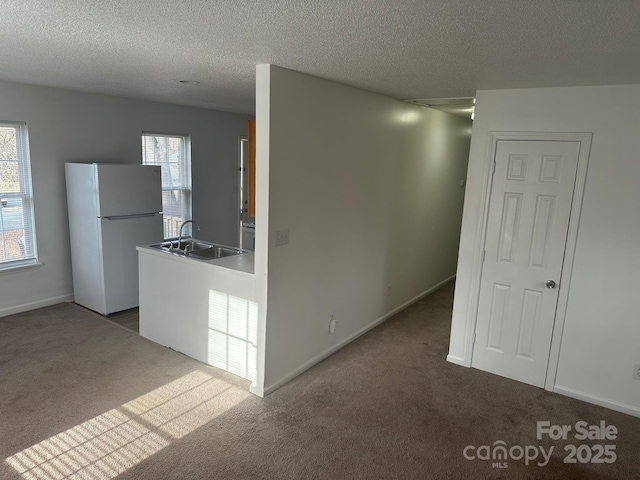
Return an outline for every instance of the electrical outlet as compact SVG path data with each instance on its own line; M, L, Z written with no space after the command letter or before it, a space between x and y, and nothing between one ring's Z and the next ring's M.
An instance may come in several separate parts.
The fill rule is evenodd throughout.
M329 329L329 333L335 333L336 328L337 324L337 320L334 317L333 313L332 312L330 319Z
M284 230L279 230L275 232L275 246L280 246L287 245L289 242L289 229L282 229Z
M633 376L632 377L633 379L640 380L640 363L635 363L637 364L634 364Z
M387 296L390 296L392 292L392 283L389 283L387 286Z

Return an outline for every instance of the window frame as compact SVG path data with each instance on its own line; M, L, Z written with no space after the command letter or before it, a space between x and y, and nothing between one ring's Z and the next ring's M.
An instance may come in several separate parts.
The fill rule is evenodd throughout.
M165 174L162 175L163 182L162 186L163 198L163 235L167 241L178 237L178 231L172 232L172 228L166 226L171 224L167 219L168 215L165 210L166 206L164 200L164 196L165 192L177 192L179 200L181 203L181 216L182 222L192 219L193 196L191 166L191 139L189 134L168 133L153 131L143 131L141 137L142 150L141 155L141 160L143 165L157 165L163 167L163 163L146 163L145 146L145 137L177 139L182 140L182 156L183 160L179 165L180 176L181 181L179 185L164 185ZM191 235L191 224L187 224L182 235ZM187 204L182 203L186 196Z
M12 198L19 199L21 208L23 236L25 240L24 245L27 250L23 257L11 259L0 258L0 274L17 270L28 268L38 267L42 265L38 258L34 208L34 202L31 167L31 161L27 123L22 121L14 121L0 120L0 127L7 128L14 128L16 133L16 160L0 159L0 162L9 161L16 161L18 165L18 172L19 192L0 192L0 197L8 202ZM1 235L0 246L4 255L6 251L5 236Z

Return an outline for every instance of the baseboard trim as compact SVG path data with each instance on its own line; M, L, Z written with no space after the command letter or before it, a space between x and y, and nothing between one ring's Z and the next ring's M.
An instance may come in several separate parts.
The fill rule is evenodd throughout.
M453 275L442 281L404 303L365 326L335 345L317 355L281 378L281 379L262 390L262 395L257 392L251 392L261 396L268 395L304 372L331 355L391 317L438 289L455 278L455 275Z
M75 295L71 294L67 294L40 300L0 309L0 317L3 317L53 305L64 302L73 301Z
M265 392L252 383L250 386L250 393L251 393L259 397L263 397L265 396Z
M560 394L573 398L597 405L640 418L640 408L630 405L596 396L583 392L559 385L555 385L553 389L554 392Z
M465 367L469 367L466 363L464 358L448 354L446 358L447 361L454 364Z

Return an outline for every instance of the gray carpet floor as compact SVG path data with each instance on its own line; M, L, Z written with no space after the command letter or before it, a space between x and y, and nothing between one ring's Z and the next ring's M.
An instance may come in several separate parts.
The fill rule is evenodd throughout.
M146 340L72 304L63 304L0 319L0 478L49 480L61 478L98 479L487 479L631 479L640 477L640 419L548 392L476 370L459 367L446 362L453 290L451 283L384 323L264 399L248 394L248 382L202 364ZM536 422L545 420L557 425L572 425L581 420L593 425L603 421L618 428L615 441L536 440ZM466 460L462 453L466 446L493 446L498 440L511 447L554 449L547 464L539 467L543 455L531 461L509 458L498 467L489 460ZM583 445L582 460L598 450L595 445L614 444L617 458L614 463L565 463L567 444Z

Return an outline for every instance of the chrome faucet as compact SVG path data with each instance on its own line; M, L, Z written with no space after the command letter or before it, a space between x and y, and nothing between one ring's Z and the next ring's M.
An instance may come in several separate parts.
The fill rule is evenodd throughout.
M183 227L188 223L191 223L196 226L196 227L199 232L200 228L200 227L198 223L192 220L187 220L182 223L180 227L178 241L177 248L180 252L180 248L182 236ZM183 251L184 255L185 254L187 253L188 245L186 245Z

